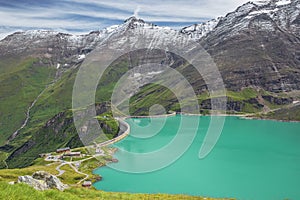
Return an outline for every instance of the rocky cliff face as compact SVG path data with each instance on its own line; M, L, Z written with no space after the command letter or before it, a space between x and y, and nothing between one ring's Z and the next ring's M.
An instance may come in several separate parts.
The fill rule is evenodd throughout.
M129 35L136 36L140 33L148 33L151 37L155 32L155 37L159 36L164 39L167 37L171 38L179 34L188 39L197 40L204 46L214 59L218 66L223 76L227 89L232 90L239 90L244 87L255 86L274 92L287 91L299 89L300 41L300 5L299 0L273 0L269 1L259 1L246 3L227 15L201 24L197 24L184 28L178 32L165 27L159 27L155 25L133 17L125 21L124 24L110 27L102 31L96 31L86 35L77 36L49 31L30 31L14 33L0 42L0 58L19 55L26 56L32 56L42 58L40 62L45 62L61 70L69 67L84 60L86 55L100 44L104 40L109 40L111 36L129 32Z
M239 90L243 87L256 86L272 92L278 92L295 90L299 90L300 85L299 81L300 59L300 36L299 32L300 4L299 0L285 1L272 0L258 3L256 4L251 2L243 5L233 12L220 19L216 27L205 37L201 37L201 42L212 56L219 67L227 88L234 90Z

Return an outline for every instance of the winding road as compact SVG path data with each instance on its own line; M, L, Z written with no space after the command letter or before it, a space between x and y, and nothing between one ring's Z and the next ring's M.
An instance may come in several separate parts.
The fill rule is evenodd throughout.
M79 171L73 164L79 162L80 162L80 163L85 161L88 160L89 160L95 157L96 156L94 156L84 159L78 161L68 162L65 161L56 167L57 172L58 170L58 175L56 176L60 176L64 174L65 172L65 170L61 170L60 168L65 165L68 165L77 173L85 176L86 177L82 179L76 184L79 184L85 180L89 178L89 175L85 173Z

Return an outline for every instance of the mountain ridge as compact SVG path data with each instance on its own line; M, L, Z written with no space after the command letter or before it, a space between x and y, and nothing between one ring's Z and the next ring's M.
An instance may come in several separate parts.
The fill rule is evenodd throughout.
M191 40L200 44L210 55L218 67L227 90L228 103L227 108L229 113L258 113L291 105L293 101L299 101L300 79L300 38L299 34L300 22L300 5L299 0L285 1L277 1L273 0L269 2L260 2L258 6L252 2L246 3L227 15L209 23L185 28L181 30L173 30L167 27L160 27L133 17L128 19L122 24L112 26L100 31L94 31L84 35L73 35L50 31L35 31L17 32L0 41L0 96L2 103L0 111L0 144L4 145L0 149L0 154L8 155L11 166L21 165L12 163L19 159L28 165L38 156L37 151L44 151L47 145L36 140L41 132L51 134L51 130L43 128L54 118L57 125L64 119L57 117L61 113L69 113L72 108L72 91L77 72L87 56L105 40L109 40L113 48L122 49L124 44L117 42L124 32L134 41L134 37L140 35L146 36L145 42L149 45L149 51L141 50L127 53L116 60L105 72L97 90L96 99L98 103L109 101L115 85L125 72L147 62L163 63L178 71L190 82L198 98L201 113L208 113L211 108L211 98L207 90L207 86L199 73L184 59L170 51L151 49L154 43L158 43L179 36L184 41ZM146 115L153 104L160 103L168 110L181 111L174 95L168 88L148 84L135 88L137 93L131 99L131 114L138 115ZM30 112L30 118L26 127L19 133L17 137L5 146L4 143L11 134L20 127L26 116L27 109L43 90L46 90L40 97ZM138 77L135 81L141 85L154 74L163 70L158 66L150 66L147 71L136 70L132 77ZM71 126L60 129L57 133L59 141L63 141L57 147L74 142L74 137L66 134L70 130L76 130ZM146 53L150 54L146 60L138 57ZM67 125L72 124L69 116ZM28 157L21 159L23 154Z

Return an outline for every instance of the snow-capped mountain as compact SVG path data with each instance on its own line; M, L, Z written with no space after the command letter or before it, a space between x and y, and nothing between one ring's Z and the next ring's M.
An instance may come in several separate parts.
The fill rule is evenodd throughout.
M72 90L78 67L81 66L86 57L91 56L94 51L106 42L112 48L123 51L124 46L135 43L139 38L143 38L150 51L143 49L126 53L111 64L111 69L99 84L105 89L97 91L101 93L99 102L108 101L111 89L128 70L135 69L129 79L136 83L128 93L134 93L154 74L163 73L162 63L171 67L176 70L186 78L195 91L196 95L201 95L207 91L207 85L199 74L186 60L172 52L172 49L155 49L154 47L177 38L184 42L195 41L203 47L210 55L218 67L223 79L227 91L239 92L245 88L250 88L265 92L265 96L240 98L228 97L227 109L232 111L245 112L262 111L262 100L278 106L289 104L293 101L290 91L300 90L300 0L274 0L268 1L260 0L253 2L246 3L227 15L211 21L186 27L181 30L173 30L167 27L161 27L134 17L127 19L123 24L112 26L100 31L95 31L85 35L73 35L50 31L35 31L17 32L0 41L0 67L1 73L0 96L1 100L9 111L5 113L1 110L0 129L5 130L4 141L14 130L11 121L21 126L23 122L22 116L41 91L46 88L30 113L32 120L24 137L16 138L13 147L5 146L9 151L10 155L6 162L10 166L29 165L34 159L38 152L49 152L49 148L54 148L51 144L39 142L40 133L59 111L60 118L55 126L46 134L61 133L59 141L67 145L65 127L59 120L66 118L63 113L71 108L72 102ZM141 100L149 94L156 100L160 101L159 97L168 97L161 101L166 108L177 108L175 97L164 88L151 87L144 87L133 99L134 107L136 114L147 113L148 109ZM201 109L211 109L211 102L209 98L201 102ZM153 63L161 63L150 66L146 69L136 67L145 63L149 60ZM15 99L23 101L16 106ZM288 98L283 98L275 93L282 94ZM69 142L73 143L75 139L71 138ZM73 124L71 120L67 120L69 124ZM143 57L147 53L147 60Z
M0 58L19 55L24 57L28 56L32 56L40 58L47 58L45 62L61 70L83 61L86 55L98 46L103 41L111 38L115 38L112 45L120 45L117 37L126 31L132 43L137 35L144 34L157 39L148 41L150 50L154 42L158 43L179 36L186 40L194 40L198 41L207 49L228 79L237 79L231 83L224 77L226 85L236 89L253 85L264 87L268 90L281 90L283 86L287 90L300 87L297 81L292 83L291 80L284 80L286 73L299 69L300 5L299 0L257 0L257 1L245 3L234 11L222 17L200 24L196 24L182 29L178 31L167 27L161 27L134 17L125 20L123 24L112 26L100 31L95 31L85 35L73 35L50 31L34 31L18 32L8 36L0 42ZM256 72L249 78L243 77L240 82L235 72L236 70L239 76L243 76L244 72L250 70L259 71L259 69L272 70L277 78L277 84L274 84L274 79L259 77ZM262 78L270 81L261 81ZM293 68L293 70L287 70L287 68ZM296 76L294 74L287 77Z
M191 26L186 27L181 30L181 32L188 35L193 39L200 39L205 36L213 30L217 25L221 19L222 18L217 18L204 23L199 24L195 24Z
M85 35L74 35L62 33L54 31L42 30L33 30L22 32L17 32L10 35L0 41L0 57L4 57L21 55L24 56L33 55L40 58L45 57L51 60L50 64L57 66L69 66L80 61L91 51L104 40L108 39L111 35L119 34L125 31L131 31L133 35L138 32L150 32L168 36L170 34L178 34L178 32L168 27L163 27L157 26L151 23L147 23L141 19L137 19L134 17L130 17L129 19L125 20L123 24L112 26L99 31L94 31Z
M248 27L249 23L261 16L272 19L269 22L265 21L265 23L261 21L260 25L262 29L268 29L273 30L275 25L279 27L284 30L292 31L296 34L300 33L298 24L300 11L300 5L298 0L273 0L269 1L263 0L257 0L257 1L245 3L245 4L239 7L233 12L229 13L224 17L220 17L201 24L195 24L191 26L183 28L180 32L188 34L191 38L200 39L208 34L213 31L218 31L217 35L230 29L231 29L233 35L242 29Z
M226 32L230 30L231 34L235 34L241 31L241 30L256 26L262 30L273 31L278 28L279 28L285 31L290 31L294 33L299 35L299 24L300 5L299 0L290 0L292 1L284 0L272 0L268 2L264 1L263 2L259 1L258 3L253 2L249 2L243 5L238 8L233 12L228 14L223 18L219 21L218 25L215 29L216 34L220 35L221 32Z
M226 78L228 87L238 89L241 87L254 86L262 87L270 91L288 91L300 88L299 76L300 68L300 0L272 0L268 1L250 2L238 7L235 11L228 14L220 20L217 26L205 37L201 39L201 42L210 53Z

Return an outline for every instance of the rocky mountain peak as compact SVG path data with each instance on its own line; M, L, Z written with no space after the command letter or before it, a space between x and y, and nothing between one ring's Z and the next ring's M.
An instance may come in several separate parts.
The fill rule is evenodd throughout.
M130 17L125 20L124 19L124 23L137 23L135 22L141 23L145 23L145 21L144 20L139 18L139 19L134 16L132 16Z
M219 35L220 32L229 31L230 29L233 35L241 30L247 29L249 25L254 21L265 21L258 26L272 30L276 29L278 27L282 29L293 31L295 34L299 34L299 30L298 25L296 26L293 24L299 24L300 14L300 5L299 0L258 0L248 2L240 6L234 11L229 13L224 17L220 17L203 23L197 24L183 28L181 32L189 35L195 39L200 39L208 35L209 33L214 32Z
M282 6L290 4L296 0L257 0L252 2L255 4L261 6L269 5L276 6Z
M199 39L205 36L210 32L217 26L219 22L222 18L220 16L219 18L210 20L210 21L205 22L200 24L196 24L182 28L180 32L188 35L193 39Z
M126 28L134 29L139 28L151 28L158 27L152 23L145 22L143 19L137 18L134 16L133 16L129 18L124 21L124 26L125 24Z

